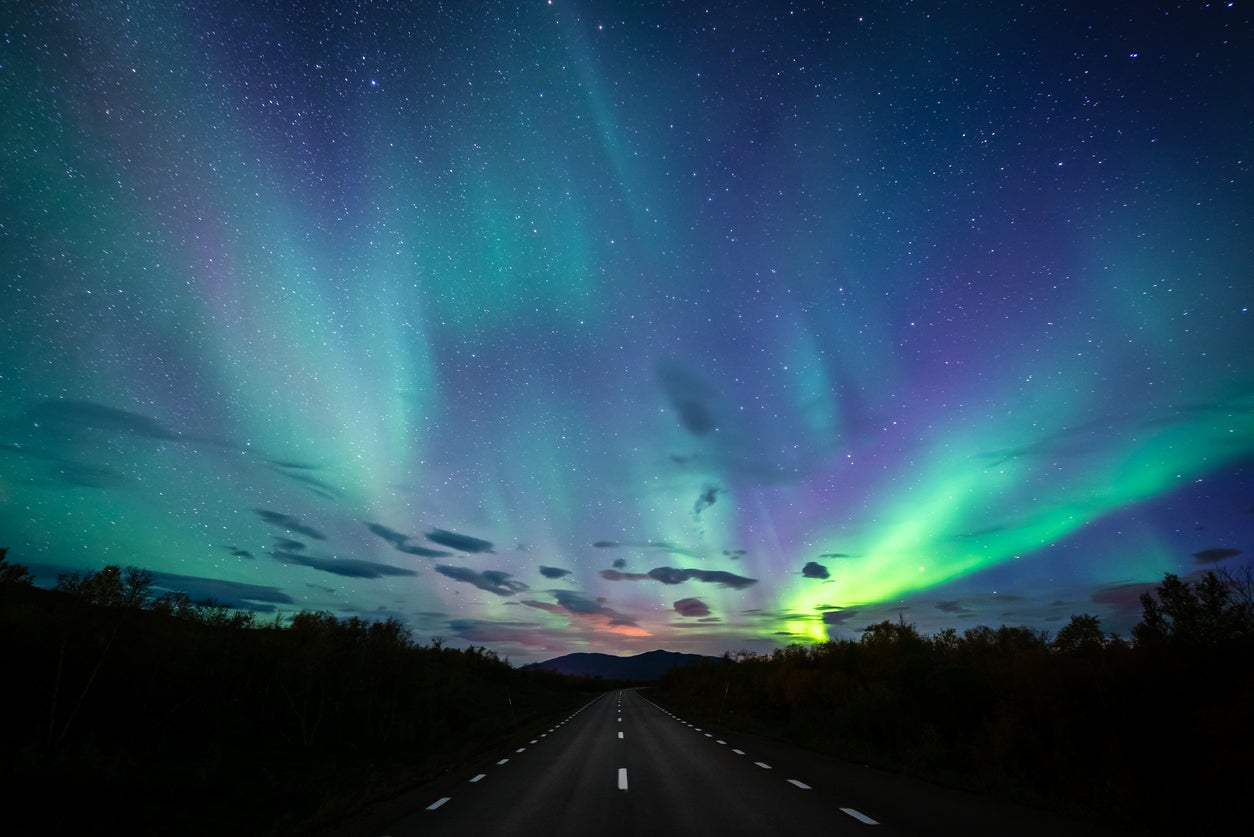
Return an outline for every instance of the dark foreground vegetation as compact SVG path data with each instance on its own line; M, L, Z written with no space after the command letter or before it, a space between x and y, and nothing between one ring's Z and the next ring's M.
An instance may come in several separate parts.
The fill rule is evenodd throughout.
M661 682L657 699L707 723L772 736L850 759L1098 821L1134 833L1215 834L1254 833L1248 800L1254 778L1254 590L1249 571L1242 575L1208 573L1195 585L1168 574L1153 596L1142 596L1143 617L1129 642L1104 634L1096 616L1075 616L1052 640L1046 633L1020 627L980 628L922 636L910 624L887 622L869 626L858 641L833 641L806 647L795 645L764 656L742 653L722 662L672 670Z
M129 834L300 834L349 814L364 803L433 777L499 741L534 728L586 700L589 683L546 672L521 672L482 647L465 650L415 644L401 622L338 619L325 612L302 612L285 624L260 624L251 613L189 600L184 594L150 595L151 576L141 569L109 567L93 574L62 576L56 590L35 588L22 565L9 563L0 549L0 745L3 797L0 832L10 835L117 832Z

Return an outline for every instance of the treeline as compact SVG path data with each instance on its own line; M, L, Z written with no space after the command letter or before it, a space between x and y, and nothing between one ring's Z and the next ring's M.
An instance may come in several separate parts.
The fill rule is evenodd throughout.
M399 620L339 619L326 612L301 612L287 622L258 620L253 614L178 594L151 595L152 575L136 568L107 567L97 572L61 576L55 591L34 587L24 567L8 562L0 549L0 681L0 747L6 803L2 822L5 833L95 833L104 821L115 821L127 833L198 834L218 833L297 834L347 814L369 800L428 779L500 740L525 732L586 700L588 683L550 673L516 670L490 650L418 644Z
M1254 772L1254 584L1249 570L1242 575L1209 573L1193 584L1168 573L1154 595L1142 596L1143 617L1128 641L1103 633L1098 617L1078 614L1055 636L1025 627L950 629L927 637L902 621L870 625L858 640L838 640L810 646L793 645L764 656L743 652L718 663L673 670L661 681L659 699L707 723L773 736L838 756L1094 820L1139 833L1254 833L1246 800Z

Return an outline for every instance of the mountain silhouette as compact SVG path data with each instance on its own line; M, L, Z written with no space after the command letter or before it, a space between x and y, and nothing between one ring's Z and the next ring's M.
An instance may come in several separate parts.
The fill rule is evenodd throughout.
M724 658L704 655L655 650L628 657L622 657L600 653L574 653L527 665L523 669L547 670L567 675L600 677L609 680L656 681L673 668L707 662L719 662Z

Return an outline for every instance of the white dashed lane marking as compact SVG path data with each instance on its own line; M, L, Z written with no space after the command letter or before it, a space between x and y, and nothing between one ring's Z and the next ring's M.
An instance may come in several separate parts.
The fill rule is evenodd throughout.
M755 762L756 765L764 769L772 769L770 765L763 762Z
M450 801L450 797L443 797L428 806L426 810L432 811L438 809L446 803Z
M497 763L498 766L508 763L509 759L510 758L501 758Z
M624 791L628 790L627 768L618 768L618 789Z
M621 730L618 733L618 739L620 739L620 740L624 738L624 734Z
M839 810L867 825L878 825L879 823L875 820L860 812L855 809L846 807Z
M469 780L470 783L476 783L480 781L486 777L486 774L478 774Z
M739 749L733 748L733 752L739 755L744 755L745 753L744 751Z
M812 789L810 788L812 787L799 780L795 779L788 779L787 781L792 784L801 789L806 790Z

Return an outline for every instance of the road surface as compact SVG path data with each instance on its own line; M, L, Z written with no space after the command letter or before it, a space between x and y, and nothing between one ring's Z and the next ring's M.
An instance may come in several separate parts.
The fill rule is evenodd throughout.
M336 832L392 837L448 835L499 836L657 837L661 835L860 835L864 837L895 837L899 835L1026 835L1103 835L1109 833L1039 812L832 759L769 740L705 729L654 704L634 689L605 693L535 738L519 741L462 774L454 774L405 796L407 811L390 806L384 818L377 811L367 830L359 827Z

